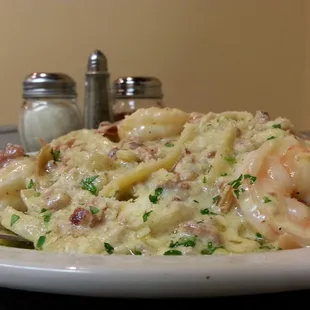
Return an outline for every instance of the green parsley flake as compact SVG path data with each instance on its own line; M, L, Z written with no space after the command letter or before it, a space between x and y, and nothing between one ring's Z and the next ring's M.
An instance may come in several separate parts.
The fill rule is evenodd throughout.
M158 201L159 197L163 192L163 188L157 188L155 191L154 195L149 194L151 195L149 195L149 200L154 204L156 204Z
M60 161L60 150L53 151L55 150L51 149L51 153L53 157L53 159L55 162Z
M10 226L11 226L15 223L20 219L20 216L19 216L15 214L14 213L11 217Z
M275 136L270 136L272 137L267 138L267 140L272 140L276 138Z
M100 210L96 207L90 206L90 210L92 214L97 214Z
M83 190L87 190L93 194L94 195L96 195L97 191L97 187L92 183L98 178L98 175L95 176L83 179L81 182L81 187Z
M237 179L232 181L227 184L230 185L231 185L233 189L233 191L237 199L239 198L240 194L241 193L245 191L244 188L240 188L242 180L246 179L250 179L250 184L253 184L256 180L257 179L256 177L249 174L242 175L242 173Z
M203 255L212 255L215 251L216 249L223 248L222 246L214 246L212 242L208 242L207 248L202 250L201 253Z
M205 183L206 183L206 177L204 175L202 182Z
M224 159L230 164L235 164L237 162L235 157L231 156L224 157Z
M52 215L52 213L49 213L45 215L44 216L43 218L45 223L49 223Z
M216 204L218 203L220 199L220 195L218 195L214 197L213 196L212 201L215 205Z
M263 201L264 203L268 203L272 201L271 199L266 196L264 198L263 196Z
M169 142L165 143L165 146L168 147L172 147L175 145L173 143Z
M143 218L143 222L146 222L147 221L149 216L153 211L154 210L150 210L150 211L144 213L142 217Z
M275 124L271 126L274 128L282 129L281 128L281 124Z
M257 232L256 235L256 237L258 241L262 241L264 238L261 233Z
M114 250L114 247L109 244L110 243L105 242L104 245L105 248L108 254L113 254Z
M35 192L34 195L36 197L38 197L42 194L39 192Z
M199 201L195 200L193 201L198 204L199 204Z
M136 249L134 249L130 252L132 252L132 254L137 255L142 255L142 252Z
M229 174L226 173L224 173L219 176L227 176Z
M183 255L181 251L173 249L174 250L169 250L163 253L165 254L162 254L168 256L173 255L179 255L179 256Z
M206 215L216 215L218 214L211 211L207 208L203 209L201 209L200 212L201 214Z
M34 184L34 181L31 179L29 182L28 186L26 187L29 189L33 188Z
M46 240L46 236L40 236L38 240L36 245L38 249L42 250L42 248Z
M250 184L253 184L256 180L258 178L249 174L245 174L244 177L244 179L250 179Z
M45 212L49 210L45 208L44 208L42 208L40 213L44 213Z
M190 247L195 247L196 245L196 236L191 236L193 237L183 237L179 239L179 240L175 242L171 241L169 248L174 248L179 246Z

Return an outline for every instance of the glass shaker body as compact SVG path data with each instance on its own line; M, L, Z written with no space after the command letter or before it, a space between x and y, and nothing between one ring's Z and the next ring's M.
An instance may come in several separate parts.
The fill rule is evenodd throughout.
M83 126L81 114L74 98L53 98L44 97L40 98L32 98L24 99L20 113L18 129L22 145L27 152L35 152L41 149L43 141L47 143L51 142L52 140L68 133L72 131L81 129Z
M38 152L42 147L43 143L48 143L55 139L72 131L80 129L83 127L81 114L78 108L77 103L76 82L69 76L63 73L43 72L35 72L28 75L23 82L23 101L20 113L18 128L21 143L26 152Z
M137 110L141 108L160 107L160 108L164 107L163 103L161 98L128 98L124 97L126 98L115 98L113 103L112 108L113 117L114 121L118 121L122 119L127 115L129 115L133 113Z
M152 76L124 76L118 78L113 82L112 107L111 107L113 119L114 121L118 121L122 119L127 115L133 114L136 110L143 108L157 107L162 108L164 107L163 100L162 85L161 81L157 78Z

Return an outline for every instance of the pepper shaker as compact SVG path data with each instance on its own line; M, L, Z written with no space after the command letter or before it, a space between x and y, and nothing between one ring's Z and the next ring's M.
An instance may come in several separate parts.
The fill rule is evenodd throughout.
M118 121L122 119L127 115L131 114L140 108L159 107L164 107L163 99L162 84L158 78L150 76L124 76L120 77L113 81L113 95L112 109L113 117L114 121Z
M28 75L23 82L23 101L19 119L18 130L22 146L28 152L35 152L40 150L42 146L42 140L47 143L51 142L52 140L68 133L82 128L82 118L77 103L76 82L69 76L63 73L34 72Z
M89 55L88 62L87 71L85 75L85 90L84 113L84 128L91 129L98 128L100 123L104 121L111 122L112 118L110 106L110 90L109 79L110 75L108 71L107 59L103 53L99 50L95 50L94 52Z

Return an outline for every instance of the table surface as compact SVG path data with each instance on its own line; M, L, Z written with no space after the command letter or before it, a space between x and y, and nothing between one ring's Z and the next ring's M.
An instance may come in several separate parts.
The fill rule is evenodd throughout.
M255 295L231 297L201 298L193 299L126 299L104 298L86 297L50 294L4 289L0 289L0 310L13 309L17 306L21 306L25 309L40 309L47 306L51 307L62 305L70 305L70 308L75 309L98 306L105 307L102 309L114 309L114 307L122 306L127 308L131 305L137 307L140 305L146 307L149 305L168 308L179 309L202 307L197 304L203 302L205 307L212 309L212 307L231 307L235 305L239 309L263 309L271 303L278 306L281 301L281 308L285 309L284 303L295 300L300 305L304 300L305 304L309 300L310 290L291 292L273 294Z
M193 307L200 302L204 302L208 307L217 306L230 306L236 304L239 309L246 309L248 310L249 306L254 309L261 309L271 302L276 302L294 300L299 302L308 301L310 294L310 290L270 294L264 294L244 296L230 297L205 298L193 299L126 299L104 298L83 297L77 296L60 295L44 293L31 292L4 288L0 288L0 309L11 309L15 306L21 306L25 309L42 309L45 305L54 306L67 304L76 309L95 306L113 307L122 306L128 307L131 304L135 306L153 304L159 306L172 306L175 308L184 308ZM12 143L21 144L16 126L2 126L0 129L0 150L5 148L6 143Z

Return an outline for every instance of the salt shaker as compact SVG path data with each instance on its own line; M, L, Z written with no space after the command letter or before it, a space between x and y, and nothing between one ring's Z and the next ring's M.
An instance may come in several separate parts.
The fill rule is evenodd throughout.
M163 98L162 83L158 78L150 76L124 76L120 77L113 81L112 90L112 97L113 99L111 107L113 115L113 120L118 121L122 119L127 115L131 114L140 108L159 107L164 107Z
M77 105L76 82L69 76L63 73L36 72L28 75L23 82L23 101L20 113L18 128L21 143L26 152L34 152L39 151L42 146L42 141L49 143L54 139L75 130L81 129L83 126L81 114Z
M108 71L107 59L103 53L99 50L96 50L90 54L88 60L87 71L85 75L85 87L84 110L84 127L88 129L94 129L98 128L101 122L111 122L112 120L110 101L110 81L109 79L110 75Z

